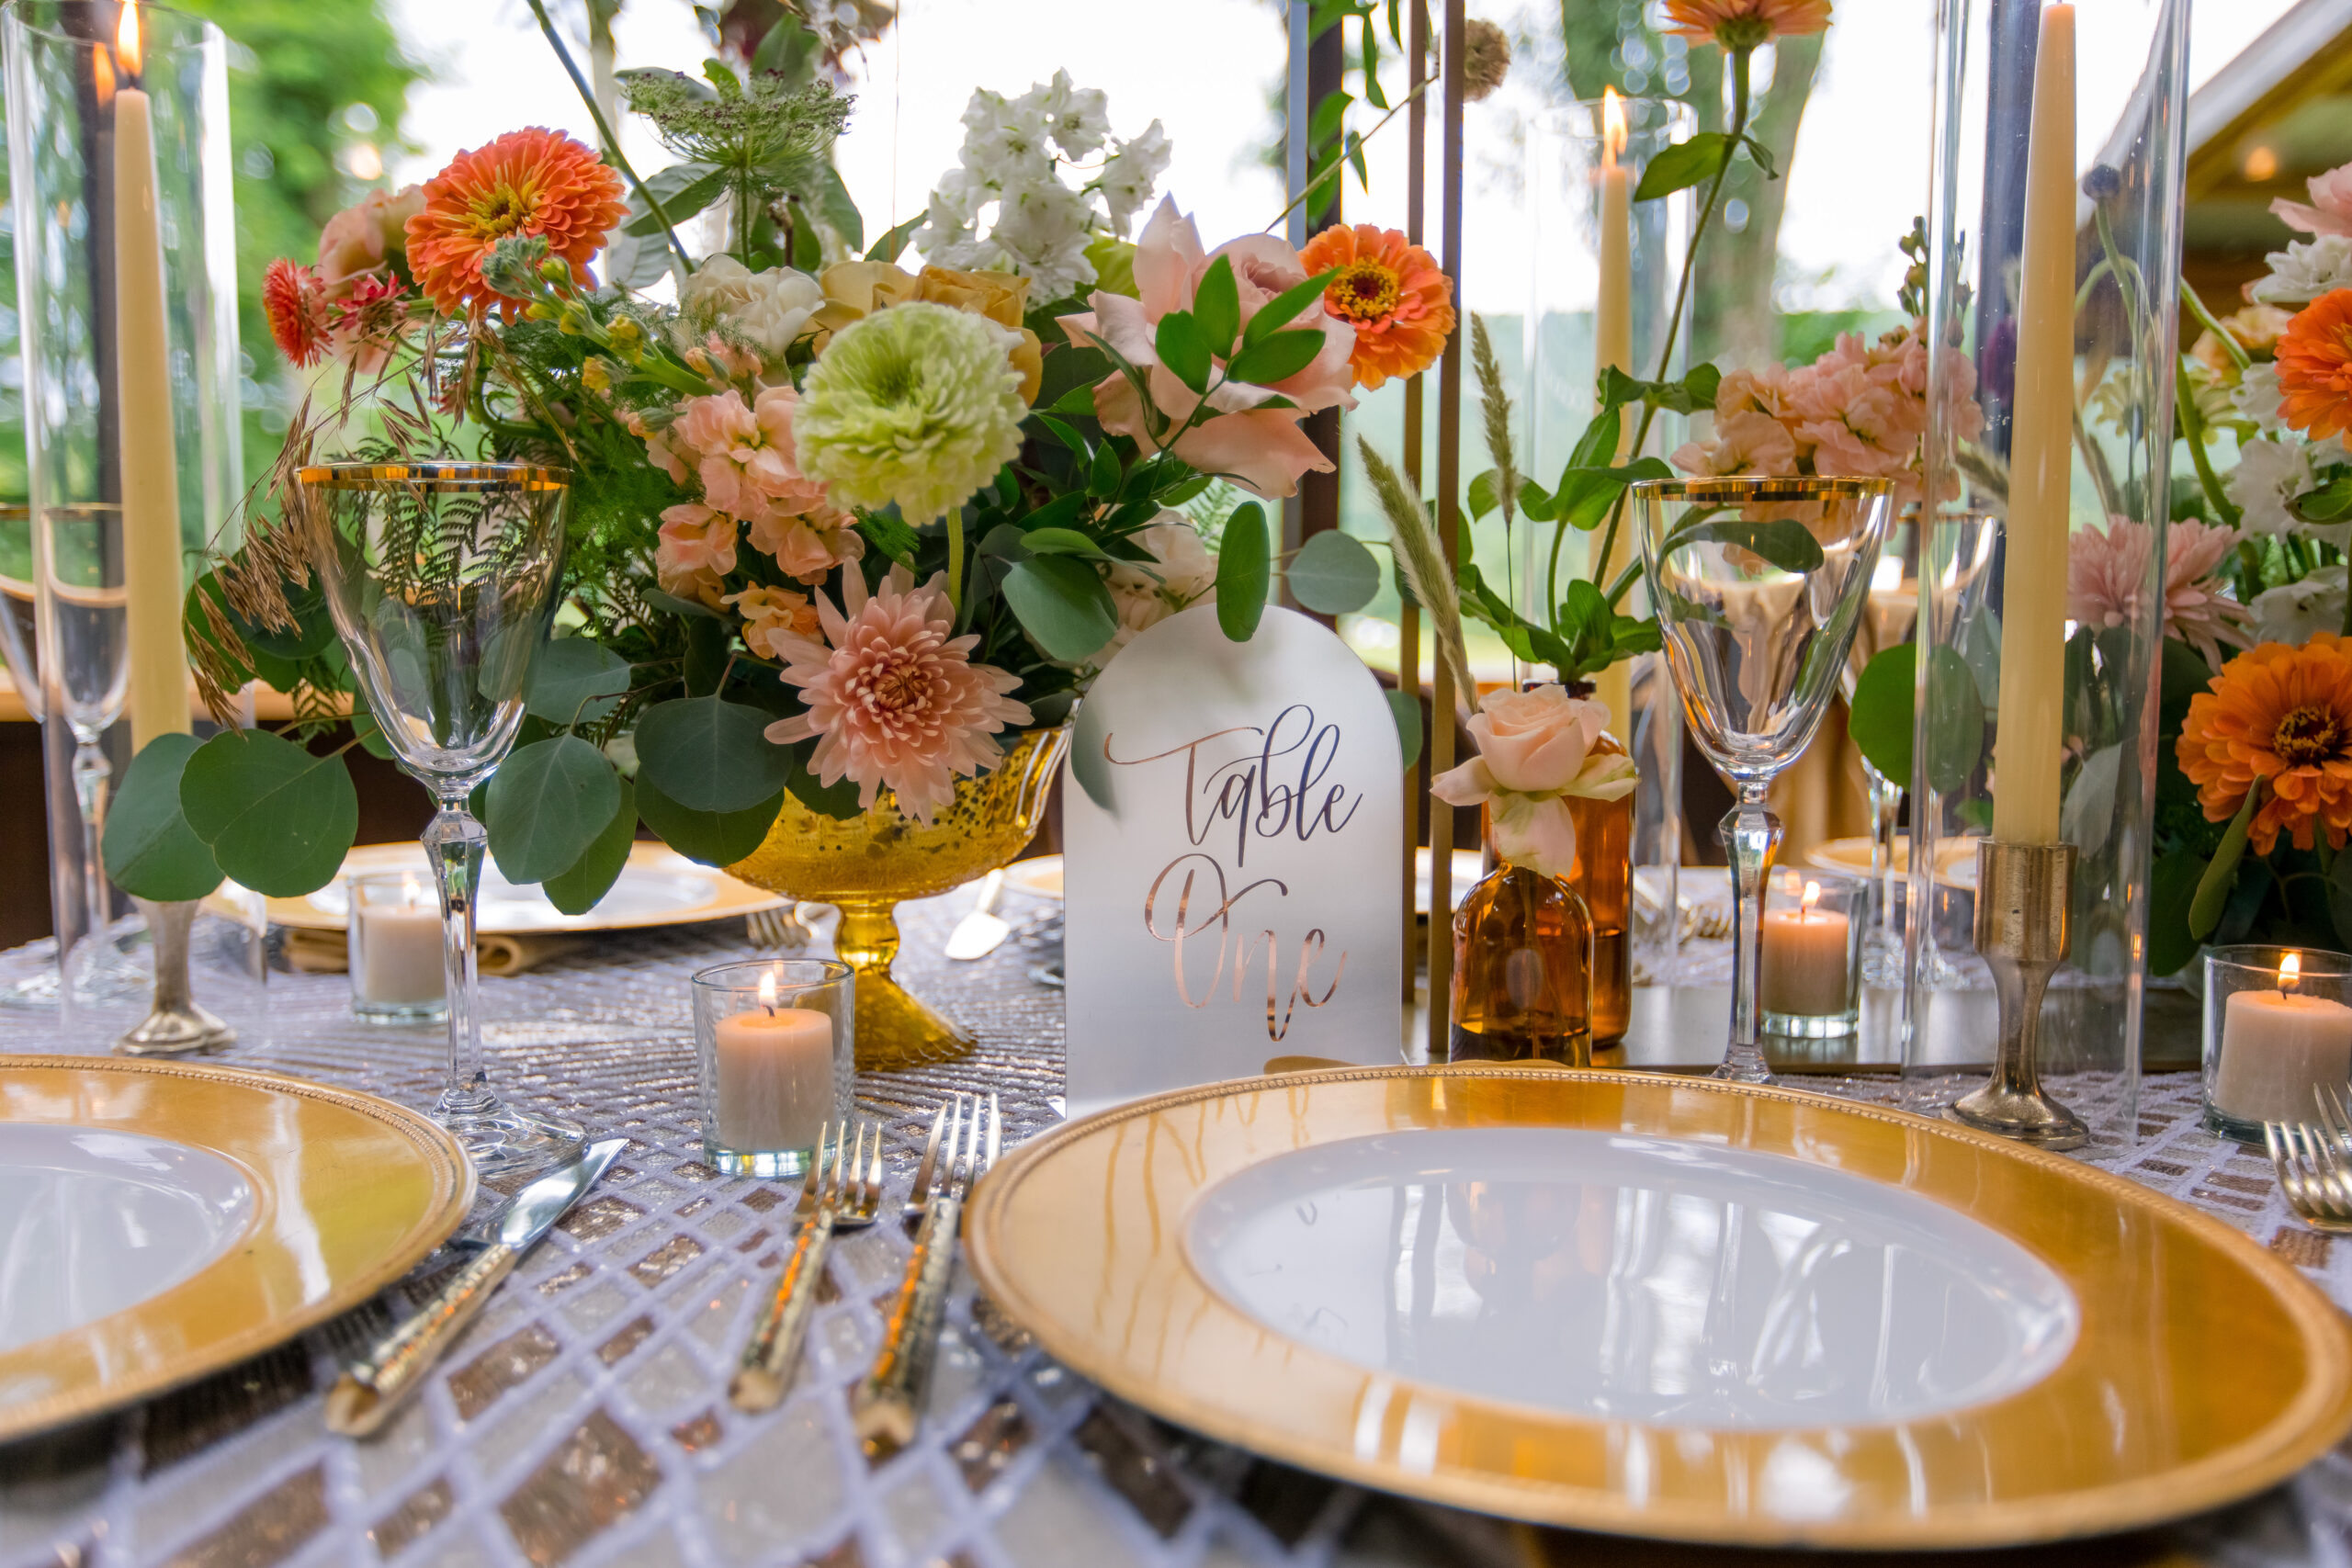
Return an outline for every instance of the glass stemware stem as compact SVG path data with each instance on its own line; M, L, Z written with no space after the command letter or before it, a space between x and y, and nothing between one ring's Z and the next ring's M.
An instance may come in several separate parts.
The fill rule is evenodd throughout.
M112 768L103 750L100 736L76 730L73 776L81 817L83 884L85 924L85 942L89 944L83 960L85 969L93 968L109 939L110 915L107 881L101 858L104 820Z
M1901 986L1903 939L1894 923L1897 882L1894 853L1904 790L1864 760L1872 826L1871 870L1873 897L1872 926L1864 944L1864 981L1882 987Z
M447 1075L438 1111L452 1124L489 1115L499 1104L490 1090L482 1057L478 999L479 985L476 938L476 906L486 844L486 829L466 808L464 795L440 797L438 812L421 836L431 863L442 913L445 984L449 1055Z
M1742 1082L1766 1082L1770 1076L1763 1056L1759 1027L1758 987L1762 915L1767 880L1782 837L1782 823L1764 805L1766 784L1758 782L1742 784L1739 803L1723 820L1718 831L1729 862L1735 919L1734 1004L1731 1032L1724 1061L1713 1076Z

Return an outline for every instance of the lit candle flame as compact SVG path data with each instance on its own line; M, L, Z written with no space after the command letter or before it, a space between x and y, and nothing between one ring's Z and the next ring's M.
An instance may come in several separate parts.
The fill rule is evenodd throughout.
M758 998L762 1007L771 1014L775 1011L777 999L777 978L775 971L772 970L763 975L758 988Z
M138 17L135 0L125 0L118 32L118 51L124 75L135 78L141 74L142 62L141 26Z
M420 901L421 890L414 875L406 875L403 880L403 902L413 907Z
M2292 992L2298 987L2300 977L2300 953L2290 952L2285 955L2281 962L2279 973L2279 987L2282 992Z
M1812 916L1821 896L1821 887L1817 881L1807 881L1804 886L1802 900L1802 914L1808 918Z
M1622 99L1612 86L1604 88L1603 111L1603 150L1606 167L1613 169L1627 143L1628 136Z

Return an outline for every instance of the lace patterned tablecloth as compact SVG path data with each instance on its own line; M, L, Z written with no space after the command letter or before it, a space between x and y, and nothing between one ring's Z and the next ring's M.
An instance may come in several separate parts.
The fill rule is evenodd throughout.
M279 1564L821 1564L825 1568L1227 1568L1231 1565L1521 1564L1622 1560L1629 1546L1373 1495L1211 1444L1094 1392L965 1289L954 1303L921 1440L884 1463L868 1463L852 1436L845 1394L873 1350L908 1245L896 1225L882 1225L839 1242L798 1389L777 1413L746 1418L724 1404L725 1375L747 1326L752 1288L772 1280L788 1235L793 1188L725 1179L699 1162L685 976L698 965L750 955L738 925L605 939L540 972L484 986L496 1075L502 1088L634 1140L605 1186L532 1257L384 1438L358 1445L323 1432L320 1400L338 1358L367 1339L405 1299L400 1291L296 1344L120 1417L0 1452L0 1564L276 1568ZM908 908L902 976L979 1034L979 1051L954 1066L860 1081L860 1102L892 1125L894 1180L903 1188L933 1107L957 1088L1001 1089L1012 1132L1026 1135L1057 1117L1062 1063L1060 996L1030 974L1047 958L1041 906L1012 911L1025 935L950 977L937 949L963 897ZM2264 1161L2198 1131L2194 1080L2172 1076L2144 1086L2140 1144L2118 1167L2238 1226L2352 1303L2352 1255L2290 1219ZM266 1023L226 1058L426 1102L438 1078L433 1033L355 1024L343 976L272 975ZM2352 1557L2352 1464L2338 1455L2243 1509L2095 1553L2098 1562L2346 1563ZM42 1012L0 1008L0 1052L90 1048ZM40 970L39 947L0 955L0 987ZM1873 1100L1902 1092L1884 1079L1853 1086ZM2051 1562L2084 1561L2078 1549L2025 1555ZM1645 1549L1645 1563L1706 1555Z

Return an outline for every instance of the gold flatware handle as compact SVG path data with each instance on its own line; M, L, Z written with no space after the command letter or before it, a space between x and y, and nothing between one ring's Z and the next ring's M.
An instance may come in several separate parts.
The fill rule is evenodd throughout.
M901 1290L887 1324L884 1342L872 1367L853 1395L853 1425L866 1448L888 1454L911 1443L920 1423L920 1408L935 1354L950 1284L962 1203L960 1196L941 1193L933 1198L916 1239Z
M768 1411L782 1401L788 1388L814 1308L827 1249L835 1229L836 1213L830 1205L823 1207L803 1226L793 1254L742 1354L729 1388L729 1402L748 1414Z
M332 1432L363 1438L381 1429L405 1395L413 1391L447 1348L479 1313L521 1258L521 1251L502 1242L492 1244L469 1260L421 1308L379 1339L364 1360L350 1367L338 1380L324 1402L325 1423Z

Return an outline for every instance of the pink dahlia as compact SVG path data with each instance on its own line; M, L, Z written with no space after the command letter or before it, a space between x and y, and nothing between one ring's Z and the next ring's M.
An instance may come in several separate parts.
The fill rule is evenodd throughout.
M901 809L926 824L953 799L955 776L974 776L1002 758L993 732L1032 720L1028 707L1006 694L1019 685L1018 676L968 660L978 636L950 637L955 614L940 573L918 589L905 569L895 567L870 598L859 571L844 573L844 611L819 593L815 605L825 641L772 630L768 643L786 662L781 679L800 690L807 712L767 727L766 739L780 745L817 737L810 765L827 785L845 776L859 785L861 807L871 807L881 786L894 790Z
M2167 535L2163 635L2191 646L2214 668L2222 663L2222 645L2243 649L2252 643L2245 629L2252 610L2226 597L2217 570L2238 542L2235 529L2188 521L2171 524ZM2149 525L2115 516L2104 533L2086 528L2071 536L2068 579L2068 617L2097 629L2129 625L2136 618L2154 540Z

